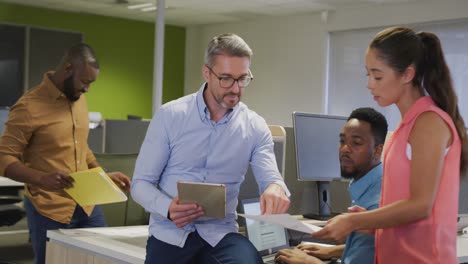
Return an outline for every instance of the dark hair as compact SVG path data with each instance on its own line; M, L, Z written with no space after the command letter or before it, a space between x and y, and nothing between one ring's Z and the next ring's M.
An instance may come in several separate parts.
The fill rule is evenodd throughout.
M373 136L376 144L384 144L385 140L388 130L388 124L386 118L379 112L372 108L368 107L364 107L362 108L358 108L352 111L350 115L347 120L356 119L361 120L359 121L364 121L370 124Z
M97 69L99 69L99 63L94 51L91 46L88 45L84 43L79 43L69 48L65 53L65 54L62 59L61 63L62 65L66 63L76 64L76 63L89 65Z
M402 73L410 66L413 65L415 69L415 76L412 82L414 86L419 88L422 94L428 93L439 108L445 111L452 118L462 143L462 148L460 164L460 171L464 174L468 161L468 140L466 134L464 121L459 111L458 100L453 86L449 69L446 63L439 38L435 34L428 32L422 32L416 33L412 29L404 27L391 27L378 33L370 43L369 48L373 49L377 52L377 56L397 72Z

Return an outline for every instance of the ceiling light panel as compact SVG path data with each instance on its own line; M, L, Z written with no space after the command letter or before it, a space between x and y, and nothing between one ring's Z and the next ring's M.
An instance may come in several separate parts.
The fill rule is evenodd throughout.
M143 3L141 4L132 4L127 6L128 9L140 9L150 7L155 5L151 3Z
M158 8L155 6L149 6L151 7L146 7L141 9L141 11L145 12L149 12L154 11Z

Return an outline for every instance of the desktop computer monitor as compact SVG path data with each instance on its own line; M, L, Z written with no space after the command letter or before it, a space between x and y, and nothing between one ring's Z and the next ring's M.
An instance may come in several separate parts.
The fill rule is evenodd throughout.
M331 213L329 201L329 195L330 181L341 178L339 159L339 135L342 128L347 121L346 117L297 112L293 112L293 122L295 141L297 172L298 181L316 181L318 188L319 215L311 215L305 214L306 217L321 218L329 217Z

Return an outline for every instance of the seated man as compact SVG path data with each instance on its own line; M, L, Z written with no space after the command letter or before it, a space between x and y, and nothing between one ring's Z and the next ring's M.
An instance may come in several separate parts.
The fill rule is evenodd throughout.
M380 197L382 172L381 157L383 146L387 132L388 127L386 119L383 115L371 108L358 108L352 112L340 133L339 156L342 177L352 179L349 186L349 190L352 202L352 206L349 210L352 212L364 210L372 210L378 207ZM300 245L294 249L286 249L279 251L275 260L290 264L299 263L323 263L322 260L341 257L342 263L349 264L359 264L374 263L374 235L354 232L347 237L346 244L336 246L328 247L313 245Z

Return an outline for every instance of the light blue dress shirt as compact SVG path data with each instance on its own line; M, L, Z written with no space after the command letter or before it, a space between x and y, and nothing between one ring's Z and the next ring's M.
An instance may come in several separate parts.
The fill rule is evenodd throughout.
M382 163L379 164L362 177L356 181L351 181L350 183L349 190L352 202L352 206L356 205L364 208L368 210L372 210L378 208L380 199L382 172ZM342 256L342 263L347 264L370 264L374 263L375 247L375 242L374 235L363 234L358 232L353 232L347 237L345 249Z
M236 209L239 190L250 163L261 193L272 183L280 184L289 197L289 192L278 170L273 150L272 136L265 120L241 102L218 122L210 120L210 113L204 101L203 94L205 83L198 92L167 103L160 108L150 123L146 136L137 159L131 189L132 197L150 213L150 234L162 241L183 248L188 235L196 230L207 243L214 246L228 233L238 231ZM226 184L226 218L220 219L204 217L180 229L167 218L168 209L173 197L177 196L177 181L186 181Z

